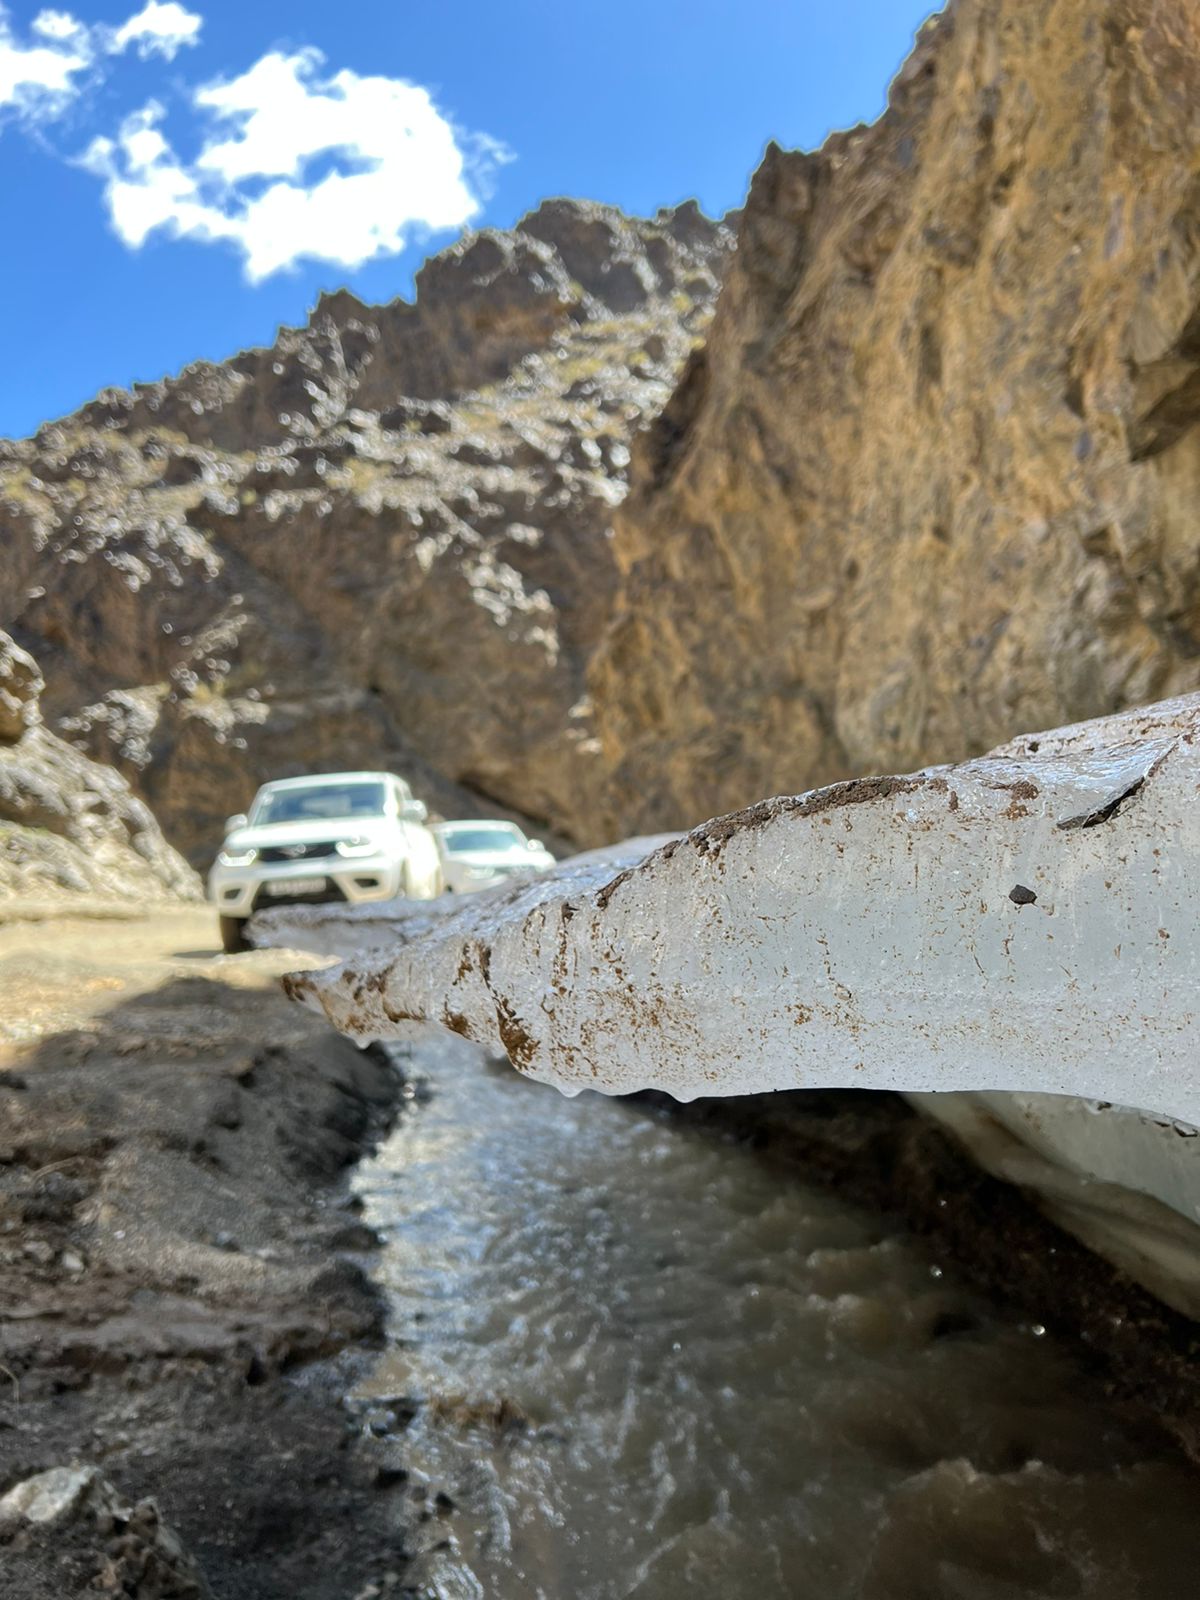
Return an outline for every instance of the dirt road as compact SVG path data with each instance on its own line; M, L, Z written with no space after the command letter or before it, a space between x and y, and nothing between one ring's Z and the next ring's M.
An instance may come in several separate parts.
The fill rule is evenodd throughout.
M16 1061L29 1046L55 1033L86 1029L114 1008L176 980L198 979L236 990L275 994L281 972L318 963L304 952L261 951L232 958L222 955L213 912L207 905L158 903L140 909L119 903L48 901L0 902L0 1070Z

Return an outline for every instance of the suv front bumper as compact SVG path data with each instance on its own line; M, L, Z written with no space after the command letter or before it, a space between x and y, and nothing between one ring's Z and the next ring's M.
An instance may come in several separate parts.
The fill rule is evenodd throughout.
M215 864L208 877L208 897L222 916L245 918L272 905L339 902L356 903L394 898L402 892L403 865L385 856L350 858L332 856L287 863L252 863L242 868Z

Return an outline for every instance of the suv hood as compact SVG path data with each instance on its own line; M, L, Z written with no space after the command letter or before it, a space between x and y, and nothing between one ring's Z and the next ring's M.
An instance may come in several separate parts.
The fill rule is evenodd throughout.
M301 843L332 842L348 839L381 838L394 827L394 819L372 817L361 819L332 819L328 821L305 821L248 826L234 831L223 840L221 848L240 850Z

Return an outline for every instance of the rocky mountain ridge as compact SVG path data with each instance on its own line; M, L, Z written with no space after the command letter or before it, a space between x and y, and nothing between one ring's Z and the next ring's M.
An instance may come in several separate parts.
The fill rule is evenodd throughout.
M604 206L548 200L511 232L477 232L424 264L414 301L367 308L346 291L323 297L304 328L282 330L274 345L128 392L114 390L29 440L0 446L0 541L6 556L0 606L17 636L36 651L47 674L46 719L69 740L118 767L161 816L171 838L200 863L211 852L221 817L244 806L258 781L292 772L350 766L398 766L436 807L453 814L508 808L564 826L596 762L584 692L584 667L608 621L615 580L610 521L624 490L632 432L659 409L709 317L734 234L689 204L640 222Z

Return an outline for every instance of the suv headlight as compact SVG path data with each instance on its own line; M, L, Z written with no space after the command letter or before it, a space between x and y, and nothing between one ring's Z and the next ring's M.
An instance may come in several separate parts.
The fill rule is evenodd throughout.
M338 854L344 857L359 857L375 853L377 849L376 841L369 838L353 838L337 841L336 850Z
M243 867L251 865L258 857L258 850L252 847L248 847L240 849L234 848L222 848L217 858L219 864L228 867Z

